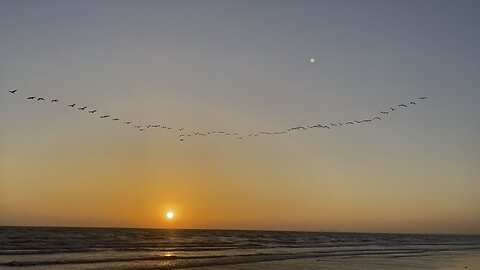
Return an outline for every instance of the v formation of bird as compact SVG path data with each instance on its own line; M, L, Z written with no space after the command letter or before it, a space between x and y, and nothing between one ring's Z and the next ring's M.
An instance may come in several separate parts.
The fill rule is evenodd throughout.
M182 142L188 137L190 138L195 136L199 137L203 137L215 135L220 135L233 137L237 140L242 140L246 138L249 138L268 135L272 136L289 134L289 133L301 131L306 131L319 128L323 129L338 128L344 126L362 124L382 120L381 116L375 116L371 118L359 120L355 120L343 122L339 122L324 124L320 124L292 127L284 130L274 131L259 131L243 136L236 132L229 132L218 130L213 130L205 132L192 131L188 132L183 128L176 128L169 126L157 124L139 125L132 121L120 121L121 119L116 117L112 117L108 114L102 114L98 117L101 119L106 119L110 118L111 121L120 122L126 125L134 124L133 127L137 130L141 132L155 128L159 128L171 131L177 131L180 133L178 137L180 142ZM395 106L391 106L386 110L378 112L384 116L394 112L401 108L406 108L417 105L418 100L424 100L428 97L422 96L415 101L411 101L405 104L399 104ZM98 109L87 110L87 106L77 107L78 111L86 111L90 114L96 114ZM46 101L47 99L43 97L29 96L25 99L36 101ZM50 99L50 103L59 103L60 99L55 98ZM77 104L75 103L67 103L67 107L76 108ZM20 91L16 89L7 91L10 93L16 95Z

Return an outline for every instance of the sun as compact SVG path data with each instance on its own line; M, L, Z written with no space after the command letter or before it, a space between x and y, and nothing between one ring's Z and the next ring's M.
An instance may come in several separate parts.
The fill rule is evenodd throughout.
M168 219L173 219L174 217L174 213L172 211L168 211L170 212L167 212L166 217Z

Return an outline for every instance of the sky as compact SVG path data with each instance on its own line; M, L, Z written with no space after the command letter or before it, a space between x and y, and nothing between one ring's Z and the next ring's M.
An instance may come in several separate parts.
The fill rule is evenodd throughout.
M480 233L480 105L480 22L478 1L191 1L83 1L61 0L28 1L0 0L0 225L250 229L377 232L444 233ZM143 125L158 123L193 130L223 130L245 134L260 130L278 130L302 125L347 121L374 116L389 107L415 100L421 95L429 98L374 123L355 126L235 140L226 136L196 137L180 142L177 133L158 129L145 132L71 108L65 104L73 103ZM28 95L60 99L59 104L25 100ZM166 211L174 211L175 219L165 220ZM19 89L15 95L7 92L12 89Z

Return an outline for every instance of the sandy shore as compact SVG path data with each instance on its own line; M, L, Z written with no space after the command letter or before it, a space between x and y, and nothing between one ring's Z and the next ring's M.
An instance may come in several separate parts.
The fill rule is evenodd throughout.
M300 259L242 264L195 268L201 270L213 269L216 270L249 270L253 269L276 270L288 270L292 269L299 270L312 270L317 269L340 270L441 270L461 270L469 269L480 270L480 251L458 253L452 252L442 252L422 255L410 256L387 257L379 256L351 257L326 258L320 259Z
M452 265L447 266L443 268L439 268L442 270L449 270L472 269L476 270L480 269L480 252L476 254L469 254L464 256L460 256L456 257L452 263Z

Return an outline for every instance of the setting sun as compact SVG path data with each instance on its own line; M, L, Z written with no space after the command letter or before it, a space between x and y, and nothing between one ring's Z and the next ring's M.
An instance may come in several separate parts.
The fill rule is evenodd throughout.
M173 219L174 217L174 213L171 211L169 211L169 213L168 211L166 215L167 219Z

